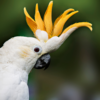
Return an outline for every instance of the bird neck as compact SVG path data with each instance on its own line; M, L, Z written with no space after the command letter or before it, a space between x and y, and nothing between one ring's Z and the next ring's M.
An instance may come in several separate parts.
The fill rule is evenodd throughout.
M0 73L5 73L5 75L9 75L17 77L19 77L20 80L25 82L26 84L28 80L28 73L26 72L27 71L22 69L18 66L17 66L10 64L0 64Z

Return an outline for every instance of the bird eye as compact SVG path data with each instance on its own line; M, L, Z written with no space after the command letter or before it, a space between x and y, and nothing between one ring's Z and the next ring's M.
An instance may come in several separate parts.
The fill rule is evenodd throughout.
M37 47L38 48L34 48L35 53L36 52L39 52L39 48Z
M34 52L37 52L35 53L40 54L42 52L42 48L39 46L34 46L33 48Z

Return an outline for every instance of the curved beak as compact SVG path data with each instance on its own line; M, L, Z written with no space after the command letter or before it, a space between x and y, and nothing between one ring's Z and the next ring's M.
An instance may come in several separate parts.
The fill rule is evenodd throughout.
M47 69L50 64L50 62L51 58L49 54L45 54L43 55L39 58L38 59L34 67L36 69L40 69L44 68Z

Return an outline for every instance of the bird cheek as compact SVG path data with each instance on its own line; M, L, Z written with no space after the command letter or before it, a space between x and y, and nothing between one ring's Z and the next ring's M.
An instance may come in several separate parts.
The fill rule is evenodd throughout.
M28 47L23 47L25 46L21 47L20 48L20 52L19 53L22 58L26 58L29 57L31 52L32 52L30 48Z

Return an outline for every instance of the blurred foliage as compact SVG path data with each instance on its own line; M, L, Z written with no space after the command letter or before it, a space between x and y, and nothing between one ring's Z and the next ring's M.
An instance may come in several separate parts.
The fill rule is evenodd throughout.
M52 59L51 64L47 70L46 71L42 70L38 70L32 71L29 77L29 85L31 82L31 85L35 83L36 83L37 91L38 94L37 97L38 100L43 100L47 98L49 94L53 92L61 83L69 81L76 83L87 89L92 92L99 91L100 91L100 77L99 79L100 73L100 32L99 28L100 24L100 11L99 13L100 5L99 6L100 2L99 0L53 0L54 3L53 8L53 13L52 15L53 21L67 9L70 8L74 8L75 10L79 10L79 13L70 18L65 25L65 27L66 27L76 22L87 21L92 23L93 25L93 29L92 33L89 29L85 28L81 28L72 33L62 46L56 51L51 53ZM44 14L48 4L50 0L12 0L6 1L8 0L3 0L1 1L0 2L0 46L2 46L5 41L12 37L17 36L33 36L32 32L29 28L26 23L25 16L23 10L25 6L27 10L30 15L34 18L35 8L35 4L37 3L39 4L39 8L42 18Z

